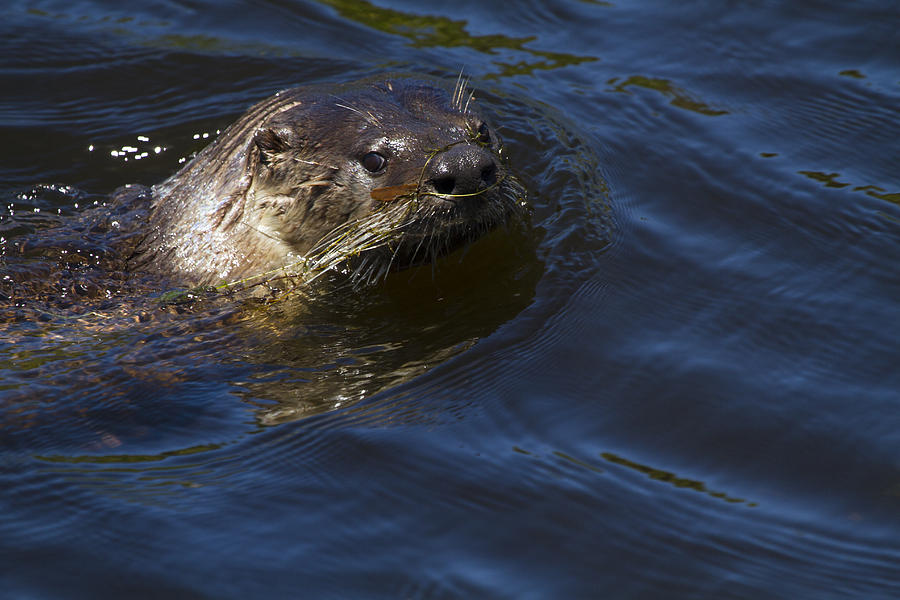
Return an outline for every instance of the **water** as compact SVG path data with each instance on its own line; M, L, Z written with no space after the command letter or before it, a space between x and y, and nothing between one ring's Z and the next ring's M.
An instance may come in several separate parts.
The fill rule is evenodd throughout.
M145 2L138 8L111 2L13 2L0 9L0 153L4 270L39 281L48 267L40 257L10 254L11 245L39 227L77 219L120 184L160 182L254 102L284 87L310 81L348 81L392 70L453 78L464 67L500 128L534 209L530 230L500 233L431 269L399 274L377 289L256 306L235 306L213 300L168 308L114 289L87 308L75 286L82 269L48 282L62 299L39 318L3 324L0 342L0 596L14 598L172 597L592 598L893 598L900 595L900 310L900 145L900 17L891 2L835 3L404 2Z

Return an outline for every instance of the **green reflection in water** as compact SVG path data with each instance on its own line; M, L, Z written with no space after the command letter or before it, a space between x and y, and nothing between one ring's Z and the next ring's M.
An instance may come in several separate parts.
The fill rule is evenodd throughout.
M554 451L553 454L555 456L581 467L586 468L596 473L602 473L603 470L584 461L577 459L562 452L558 451Z
M226 40L211 36L196 34L198 35L187 35L169 34L158 37L154 42L164 47L211 52L220 52L234 49L234 44Z
M58 363L59 361L76 359L90 356L90 350L82 348L76 343L61 343L45 348L25 349L9 352L8 358L4 357L0 360L0 371L13 372L23 372ZM4 382L0 384L0 389L7 389L11 387Z
M149 20L138 21L134 16L126 15L118 16L111 14L101 16L82 14L83 15L70 14L61 12L53 13L44 10L33 8L29 8L24 12L32 16L62 20L72 20L82 23L115 24L122 25L129 24L133 24L141 26L164 27L170 26L170 22L163 20L147 21Z
M499 34L473 35L467 32L467 22L438 16L416 15L377 6L369 2L354 0L318 0L321 4L333 8L341 17L378 31L407 38L415 48L437 47L450 48L461 47L470 48L485 54L496 55L500 50L521 52L529 57L525 60L514 62L493 61L500 72L484 75L488 79L517 75L526 75L538 70L549 70L599 60L595 57L530 49L525 45L537 40L537 36L513 37ZM270 45L265 41L234 40L224 37L199 34L189 35L170 33L142 41L142 45L217 54L235 52L252 55L301 56L301 52L283 45ZM48 12L37 9L28 9L29 14L39 17L65 20L69 19L116 25L111 32L122 37L131 37L135 32L125 27L134 25L153 28L171 27L168 21L137 21L129 15L108 15L100 18ZM603 7L605 2L595 2Z
M195 446L148 455L92 455L70 456L56 455L48 456L32 455L33 459L47 463L46 472L62 477L65 482L126 502L137 503L171 510L177 501L189 501L195 491L228 480L236 471L226 466L231 460L218 454L207 456L202 455L222 448L229 444L212 444ZM189 461L176 461L174 465L163 462L170 458L192 456Z
M319 0L321 4L334 8L340 16L378 31L407 38L411 41L411 46L419 48L432 47L467 47L486 54L496 54L498 50L510 50L522 52L538 60L513 63L493 62L501 68L499 73L485 76L487 78L527 74L537 70L553 69L597 60L596 57L580 56L564 53L534 50L524 46L536 40L536 36L514 37L499 34L485 35L472 35L466 31L467 22L463 20L453 20L447 17L414 15L356 0Z
M221 54L234 53L252 56L262 56L291 57L302 56L301 52L278 45L270 45L263 42L252 42L232 40L228 38L218 37L198 34L194 35L167 34L144 41L140 41L141 45L152 48L158 48L171 49L212 54ZM124 37L131 34L126 30L116 30L115 33Z
M104 27L105 31L116 36L133 39L140 35L135 43L141 46L158 49L171 49L214 54L236 53L257 56L300 56L301 52L279 45L272 45L264 41L240 41L222 37L200 34L189 35L174 33L155 36L152 31L171 27L173 23L163 20L138 20L132 16L106 15L102 17L61 13L51 13L36 9L28 9L28 15L59 20L70 20ZM143 38L148 33L154 37Z
M900 205L900 192L893 193L889 193L883 188L872 185L867 185L863 186L854 187L854 191L863 191L868 195L875 198L891 202Z
M708 116L719 116L728 114L728 111L714 109L704 103L693 99L683 90L674 85L666 79L650 78L642 76L632 76L620 83L618 78L609 79L607 83L614 86L613 91L618 92L628 93L628 87L639 87L659 92L671 99L670 102L673 106Z
M51 463L82 464L141 463L162 461L174 456L185 456L221 449L222 444L206 444L176 450L168 451L152 455L92 455L74 456L54 455L48 456L34 455L34 459Z
M799 173L817 181L824 183L826 187L837 188L841 188L849 186L849 183L840 182L835 180L839 177L838 173L826 173L811 171L799 171Z
M888 192L883 188L873 185L863 185L853 187L851 191L858 192L862 192L871 197L900 205L900 192ZM826 187L835 188L844 188L852 185L852 183L837 181L841 174L835 173L827 173L815 171L798 171L798 173L818 182L823 183Z
M637 463L624 458L612 453L606 452L600 454L603 458L612 463L630 468L642 473L655 480L667 483L679 488L685 488L706 494L712 497L720 499L730 503L743 503L750 507L754 507L758 504L754 502L749 502L743 499L731 497L724 493L709 490L702 482L685 478L681 478L670 472Z
M597 60L595 57L582 57L559 53L536 51L537 50L521 49L528 52L534 56L548 59L534 62L521 61L517 63L506 63L499 61L494 61L494 64L501 67L500 72L496 74L489 74L484 76L485 79L495 79L501 77L508 77L518 75L528 75L538 70L549 70Z

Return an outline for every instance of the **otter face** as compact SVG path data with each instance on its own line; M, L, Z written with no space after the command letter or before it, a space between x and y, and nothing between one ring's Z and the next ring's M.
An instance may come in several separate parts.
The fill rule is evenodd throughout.
M294 103L268 117L253 137L258 154L251 195L260 230L283 241L293 255L310 257L328 262L337 257L363 256L368 267L357 272L367 279L378 278L389 270L429 261L477 238L522 211L522 188L508 173L503 161L501 139L477 110L470 96L459 89L452 95L424 82L393 80L351 91L306 93L297 89Z

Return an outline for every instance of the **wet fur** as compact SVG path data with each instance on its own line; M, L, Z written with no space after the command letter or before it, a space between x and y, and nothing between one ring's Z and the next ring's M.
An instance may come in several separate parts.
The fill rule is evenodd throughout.
M472 128L483 122L464 80L460 79L451 94L431 83L403 79L336 88L311 87L287 90L257 104L176 175L153 188L148 232L130 262L133 269L158 271L186 284L214 284L234 281L287 268L310 276L343 264L357 281L377 281L391 270L436 259L522 213L523 190L502 164L500 138L491 129L490 143L479 144L496 159L499 170L498 184L464 199L437 193L423 184L422 173L432 159L455 144L478 144L471 137ZM358 159L376 142L394 154L387 172L376 177L362 171ZM373 199L373 189L391 186L413 186L414 192L385 201Z

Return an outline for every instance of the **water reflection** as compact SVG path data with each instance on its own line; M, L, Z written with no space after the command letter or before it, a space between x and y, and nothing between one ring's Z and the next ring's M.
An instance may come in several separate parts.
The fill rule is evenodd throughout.
M567 191L533 198L535 227L522 223L497 232L433 265L393 274L383 285L358 291L340 287L338 277L308 290L261 300L237 300L225 295L198 295L171 300L153 279L129 278L119 264L133 231L139 231L148 199L139 185L119 203L67 214L26 213L0 223L10 235L4 242L4 267L18 275L5 283L7 332L20 337L27 321L34 330L31 343L6 352L10 385L23 389L6 398L0 418L20 434L14 446L29 446L49 427L60 450L98 453L130 451L154 443L147 434L161 407L168 406L167 418L189 422L205 418L205 410L181 398L198 380L251 407L257 422L268 426L339 409L361 422L431 419L415 407L421 400L396 389L472 347L531 305L548 261L594 270L594 254L609 245L607 189L599 174L597 150L572 132L516 98L492 98L507 111L502 120L514 164L530 165L530 188ZM82 201L82 193L69 188L35 188L32 201L69 205ZM578 282L555 266L559 302L565 302L567 289ZM24 357L38 347L48 355L40 368L25 369ZM39 405L27 397L32 379L43 380L46 391ZM556 232L548 247L538 250L547 231ZM118 413L103 409L114 398L119 399ZM150 408L151 390L166 397ZM222 370L234 370L228 381L222 381ZM61 370L72 374L64 381L55 375ZM157 143L142 133L139 143ZM97 294L82 294L88 283ZM75 355L60 355L62 347ZM55 226L52 236L42 231Z
M335 289L313 302L283 302L253 312L248 325L267 335L258 337L252 355L244 358L260 364L283 365L263 381L247 380L239 384L249 398L274 400L277 404L261 410L260 421L269 424L293 420L336 408L346 409L354 403L400 385L469 348L521 312L531 303L544 268L537 258L534 236L524 231L500 231L449 257L435 268L428 266L394 274L379 288L358 290ZM384 409L369 405L359 410L370 411Z
M740 498L730 496L724 492L709 490L703 482L677 476L673 473L636 462L610 452L605 452L600 455L606 460L612 463L629 468L644 474L654 480L666 483L678 488L687 488L722 500L729 503L744 504L750 507L756 507L757 503Z
M728 111L711 108L708 104L694 99L689 93L673 84L669 80L658 78L652 78L641 76L632 76L620 82L618 77L607 80L607 84L614 86L613 91L627 93L629 87L638 87L658 92L671 99L670 104L677 107L707 116L719 116L728 114Z
M411 46L416 48L435 47L451 48L458 47L470 48L485 54L493 55L502 50L510 50L523 53L530 58L514 63L494 61L502 69L496 74L489 74L485 78L507 77L532 73L536 70L548 70L595 61L596 57L575 55L566 53L528 49L527 44L537 41L537 36L513 37L499 34L475 35L468 32L466 21L434 16L409 14L398 10L380 7L369 2L354 0L318 0L323 4L333 7L342 17L379 31L407 38L411 41Z
M800 170L798 173L820 183L829 188L845 188L853 185L852 183L839 181L840 174L835 172L829 173L814 171ZM867 196L896 204L900 204L900 192L889 192L884 188L874 185L857 185L853 187L852 191L857 192L864 192Z

